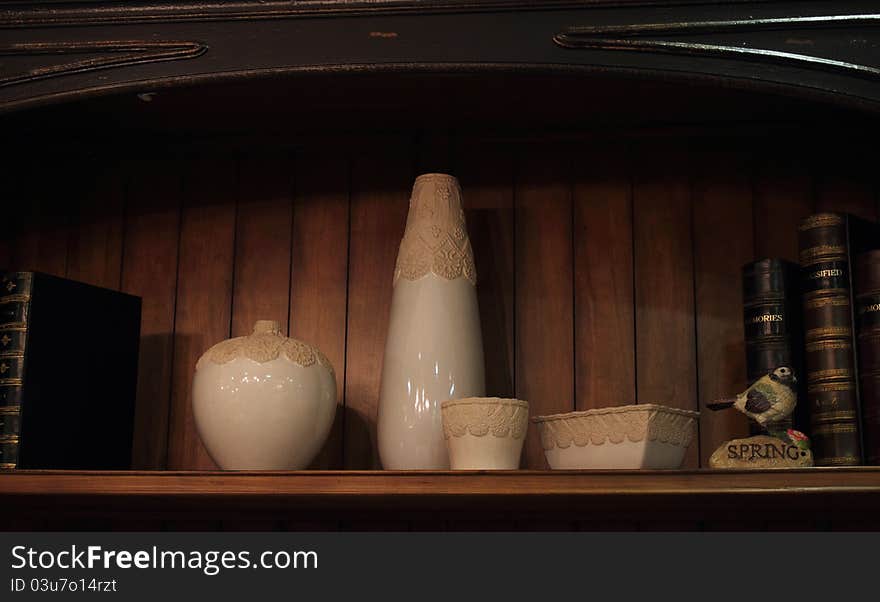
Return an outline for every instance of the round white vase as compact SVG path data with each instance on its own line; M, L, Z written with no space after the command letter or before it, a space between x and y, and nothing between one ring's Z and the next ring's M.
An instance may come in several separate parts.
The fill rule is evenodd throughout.
M393 280L394 287L384 357L378 412L378 445L381 462L385 469L449 469L449 459L444 437L440 403L444 400L483 396L485 392L483 350L476 289L476 272L461 203L461 191L457 179L447 174L426 174L415 178L405 232L401 243Z
M306 468L318 453L329 433L336 410L336 380L330 361L315 347L281 335L278 321L257 321L252 335L226 340L210 348L197 363L193 386L193 410L197 430L208 452L216 463L224 470L294 470Z

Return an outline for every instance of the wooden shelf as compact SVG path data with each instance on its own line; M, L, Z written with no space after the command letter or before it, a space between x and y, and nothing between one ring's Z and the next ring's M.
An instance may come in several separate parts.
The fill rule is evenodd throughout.
M118 517L134 513L155 518L270 519L324 520L328 518L360 520L391 516L402 519L433 517L438 520L500 516L511 519L596 520L743 520L760 516L761 520L873 520L880 503L880 468L865 468L758 471L594 471L430 472L352 471L255 472L111 472L21 471L0 476L0 503L11 516Z

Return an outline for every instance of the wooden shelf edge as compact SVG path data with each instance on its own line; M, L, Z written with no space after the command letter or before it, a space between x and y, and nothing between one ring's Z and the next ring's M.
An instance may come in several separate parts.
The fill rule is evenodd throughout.
M448 521L450 525L480 521L525 521L524 524L579 524L584 521L604 524L709 525L748 520L808 524L871 524L880 529L876 508L880 508L880 468L823 469L754 471L535 471L477 472L306 471L296 472L130 472L18 471L0 475L0 501L9 530L22 530L21 525L50 525L49 529L94 528L95 524L125 525L141 519L153 524L224 524L228 521L277 521L327 525L400 524Z
M438 497L473 496L483 497L626 496L681 496L754 494L769 495L790 494L871 493L880 495L880 467L744 471L727 470L667 471L306 471L284 472L119 472L75 471L18 471L0 475L0 497L45 495L66 496L191 496L217 498L231 495L248 497L321 496L344 498L353 496Z

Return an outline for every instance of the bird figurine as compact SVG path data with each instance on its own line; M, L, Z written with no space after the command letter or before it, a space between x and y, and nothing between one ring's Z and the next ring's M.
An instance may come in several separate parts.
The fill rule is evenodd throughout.
M759 379L744 391L734 398L719 400L706 405L713 410L720 410L734 407L741 412L758 423L766 431L771 429L773 425L782 421L789 417L794 410L797 402L797 393L795 388L797 380L792 370L787 366L780 366Z

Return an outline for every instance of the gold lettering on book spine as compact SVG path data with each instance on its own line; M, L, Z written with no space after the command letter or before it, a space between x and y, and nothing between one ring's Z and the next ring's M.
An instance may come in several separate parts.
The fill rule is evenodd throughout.
M852 331L849 326L832 326L830 327L825 327L815 328L807 330L805 335L808 340L812 340L821 338L836 337L851 337Z
M843 382L819 383L808 384L808 393L817 393L830 392L849 391L855 389L855 384L851 381L847 381Z
M820 309L828 306L837 307L844 307L849 306L849 300L845 297L836 296L832 297L828 297L810 298L805 301L805 309Z
M812 428L812 435L822 435L841 434L854 433L859 432L855 424L824 424L822 425L814 425Z
M837 226L843 225L843 219L841 215L833 213L818 213L805 218L799 227L800 232L815 228Z
M808 342L806 345L806 351L809 353L827 350L840 350L851 349L852 345L850 341L832 340L818 340L820 341Z
M844 305L849 306L848 291L844 288L834 288L830 289L824 288L814 291L808 292L803 295L805 302L805 307L810 308L809 302L817 299L828 298L833 298L842 299L844 303L835 303L832 305L840 306Z
M853 376L853 374L851 370L847 368L837 368L833 369L819 370L808 372L808 381L813 382L825 379L840 378L849 378Z
M857 413L853 410L834 410L830 411L814 412L811 417L814 422L824 422L854 419ZM840 404L837 398L832 398L829 403L823 404L827 407L835 408Z
M820 245L801 250L799 254L801 265L805 267L814 264L828 261L832 261L845 258L846 254L846 247L841 245Z

